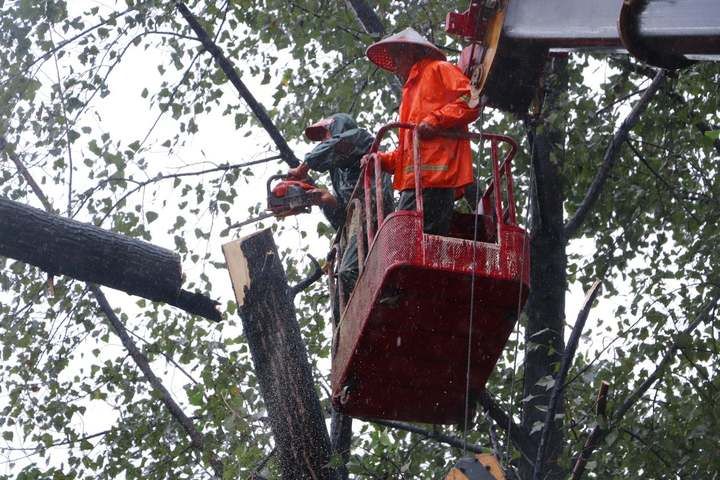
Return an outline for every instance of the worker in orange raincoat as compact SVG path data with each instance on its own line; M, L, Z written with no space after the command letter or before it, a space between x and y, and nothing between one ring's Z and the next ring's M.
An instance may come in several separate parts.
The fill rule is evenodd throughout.
M408 28L399 33L372 44L366 52L369 59L381 68L396 74L404 83L398 121L415 124L420 138L421 175L424 209L424 229L426 233L443 235L448 233L456 194L473 181L472 154L469 141L440 136L443 130L467 131L467 125L478 117L479 109L469 107L471 96L469 79L454 65L447 62L443 52L412 29ZM399 133L399 146L393 151L379 153L383 170L393 173L393 187L401 192L398 210L415 210L415 190L413 158L413 132L402 128Z

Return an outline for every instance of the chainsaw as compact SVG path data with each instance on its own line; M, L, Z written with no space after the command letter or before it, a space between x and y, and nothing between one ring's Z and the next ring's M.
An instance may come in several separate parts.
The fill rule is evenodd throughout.
M279 218L310 212L312 206L319 203L321 192L308 192L317 188L310 178L299 180L291 178L279 173L268 178L266 186L267 194L267 205L266 210L262 213L245 221L230 225L226 230L237 228L265 219L272 216Z

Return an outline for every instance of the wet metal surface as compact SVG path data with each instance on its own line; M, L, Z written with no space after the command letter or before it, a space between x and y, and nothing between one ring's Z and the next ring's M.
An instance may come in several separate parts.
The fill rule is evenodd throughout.
M606 46L610 48L621 47L617 26L622 0L511 0L508 9L504 31L507 36L516 39L544 40L550 47L567 48L590 46ZM640 31L643 36L656 38L658 42L678 52L705 54L720 54L720 0L652 0L640 18Z

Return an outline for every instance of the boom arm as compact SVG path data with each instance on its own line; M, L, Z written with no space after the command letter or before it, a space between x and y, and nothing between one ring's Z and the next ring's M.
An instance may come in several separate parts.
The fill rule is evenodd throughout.
M478 88L486 97L486 103L499 109L517 113L526 112L536 92L548 52L552 50L577 50L629 52L642 61L658 67L673 69L687 66L694 60L720 60L720 0L472 0L467 12L448 14L446 31L483 44L482 57L474 61L482 65ZM502 35L490 35L492 30L502 27ZM480 14L488 10L495 11L489 18Z
M625 50L618 29L618 23L624 0L511 0L507 7L504 34L510 39L543 43L549 48L580 49L584 48ZM646 3L639 19L639 34L658 49L678 54L710 56L720 61L720 2L716 0L651 0L646 2L627 2L640 4Z

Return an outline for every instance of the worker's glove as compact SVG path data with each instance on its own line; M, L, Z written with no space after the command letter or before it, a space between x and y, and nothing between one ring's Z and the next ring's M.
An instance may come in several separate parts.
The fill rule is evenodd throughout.
M290 179L300 180L304 180L307 176L308 171L310 167L305 163L303 163L297 167L291 169L287 173L287 177Z
M317 188L307 191L310 196L318 199L313 201L316 205L331 208L336 208L338 205L337 199L327 190L322 188Z

